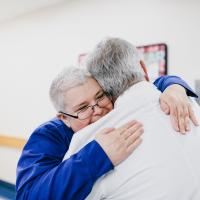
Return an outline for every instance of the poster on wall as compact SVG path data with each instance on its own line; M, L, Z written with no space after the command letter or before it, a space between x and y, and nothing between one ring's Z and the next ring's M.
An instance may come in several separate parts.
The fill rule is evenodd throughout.
M142 46L139 46L137 47L140 52L141 59L144 61L145 65L146 65L150 80L153 81L160 76L168 74L167 73L167 45L164 43L160 43L158 44L154 44Z

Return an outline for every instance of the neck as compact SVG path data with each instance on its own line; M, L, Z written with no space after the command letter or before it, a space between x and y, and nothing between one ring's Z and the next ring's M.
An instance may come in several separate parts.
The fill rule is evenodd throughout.
M130 82L126 88L123 88L123 92L121 92L118 96L114 96L113 95L112 100L114 104L115 102L119 96L120 96L127 90L132 86L140 82L145 81L146 81L145 77L143 80L139 80L138 82L138 80L136 81L134 80Z

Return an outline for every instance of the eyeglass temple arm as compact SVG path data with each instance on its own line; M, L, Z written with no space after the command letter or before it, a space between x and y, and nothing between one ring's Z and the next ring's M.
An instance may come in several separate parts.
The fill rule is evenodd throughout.
M74 118L78 118L78 116L75 116L70 114L64 113L66 112L59 111L58 113L69 116Z

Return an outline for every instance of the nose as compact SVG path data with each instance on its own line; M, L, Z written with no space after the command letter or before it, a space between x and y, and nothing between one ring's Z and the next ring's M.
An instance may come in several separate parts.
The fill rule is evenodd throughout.
M92 106L93 114L94 115L101 115L102 113L102 108L99 107L98 104L96 104Z

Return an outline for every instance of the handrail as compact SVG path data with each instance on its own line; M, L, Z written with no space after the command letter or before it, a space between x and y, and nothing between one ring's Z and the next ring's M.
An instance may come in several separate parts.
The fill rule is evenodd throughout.
M26 142L26 140L22 138L13 137L13 136L0 135L0 146L4 146L18 149L22 149L24 146Z

